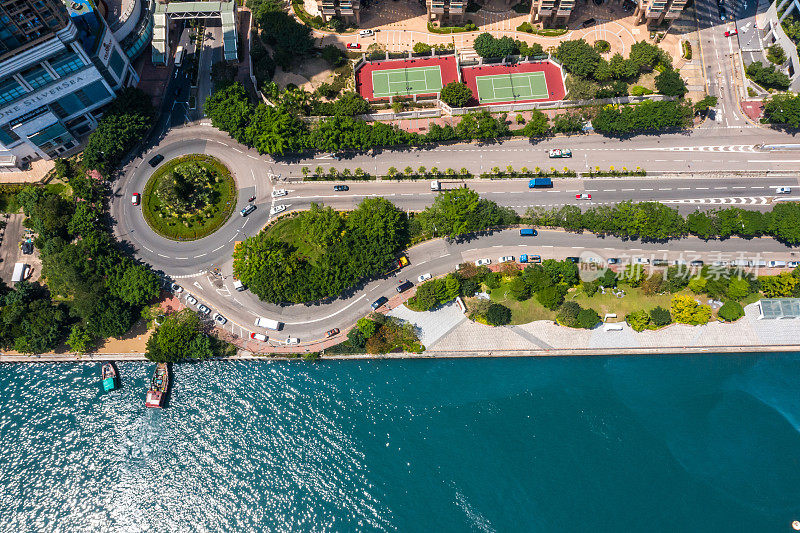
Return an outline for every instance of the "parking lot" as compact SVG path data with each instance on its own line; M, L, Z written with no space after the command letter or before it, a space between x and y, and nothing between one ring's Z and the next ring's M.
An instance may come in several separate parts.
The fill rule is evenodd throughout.
M23 227L22 223L25 218L24 214L7 214L1 216L0 221L5 222L5 227L0 229L0 277L7 285L11 286L11 279L15 263L22 262L29 264L32 272L30 280L37 280L41 274L41 262L37 251L33 247L31 242L29 246L32 253L24 255L19 244L25 240L32 240L33 234Z

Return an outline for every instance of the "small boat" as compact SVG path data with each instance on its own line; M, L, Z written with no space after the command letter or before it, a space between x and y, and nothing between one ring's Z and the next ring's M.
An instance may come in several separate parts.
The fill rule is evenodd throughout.
M146 399L146 407L158 408L162 408L169 385L169 377L168 368L166 363L158 363L150 384Z
M117 373L114 367L111 363L106 363L102 365L101 371L102 381L104 391L110 391L116 389L117 385Z

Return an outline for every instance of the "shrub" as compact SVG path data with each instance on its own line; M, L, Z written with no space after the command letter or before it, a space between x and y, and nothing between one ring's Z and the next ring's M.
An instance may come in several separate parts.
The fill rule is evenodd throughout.
M531 24L528 22L524 22L517 27L517 31L531 33L533 32L533 28Z
M608 52L611 48L611 46L609 42L605 40L597 40L594 44L594 49L599 53L603 53Z
M682 97L688 90L685 82L678 71L673 69L666 69L655 78L655 86L659 93L669 96L675 96Z
M554 286L550 286L542 289L536 293L537 301L545 307L551 310L555 310L563 303L566 290L562 290L560 287Z
M441 99L450 106L455 107L464 107L473 96L471 90L465 83L460 83L456 81L446 84L441 91Z
M711 306L699 304L695 299L690 296L676 295L672 299L670 312L675 322L693 325L697 325L706 324L711 316Z
M737 302L733 300L728 300L722 305L718 311L718 317L728 322L734 321L744 315L744 311L742 306Z
M751 291L750 282L747 280L740 277L733 277L730 281L726 290L726 295L733 300L739 300L749 295Z
M781 45L776 43L768 47L766 56L769 61L777 65L781 65L786 62L787 58L786 54L784 50Z
M577 318L579 326L585 329L591 329L600 322L600 318L598 314L594 309L590 308L584 308L580 310Z
M581 286L583 291L587 296L591 297L595 295L599 288L599 284L595 281L590 282L583 282Z
M420 42L416 42L411 50L415 53L430 53L432 49L432 46L426 43Z
M756 61L747 66L745 70L747 77L751 79L760 86L766 89L771 89L786 90L789 88L791 81L787 75L777 70L773 65L765 66L760 61Z
M569 327L575 328L580 327L578 316L582 309L578 303L573 301L569 301L563 303L559 309L556 318L559 324Z
M523 301L529 299L531 295L530 289L521 276L516 276L511 282L509 288L509 293L513 299L519 301Z
M484 282L489 289L494 289L499 288L502 280L502 275L497 272L492 272L488 274L484 280Z
M650 316L647 312L643 310L639 310L628 314L625 318L626 321L634 331L640 332L649 327L650 321Z
M653 92L652 90L642 86L635 85L630 88L630 94L633 96L642 96L652 94Z
M503 305L494 303L489 306L485 316L486 320L490 325L499 326L509 324L511 320L511 310Z
M651 310L649 314L650 320L655 326L660 327L666 326L672 322L672 319L669 311L663 307L657 306Z

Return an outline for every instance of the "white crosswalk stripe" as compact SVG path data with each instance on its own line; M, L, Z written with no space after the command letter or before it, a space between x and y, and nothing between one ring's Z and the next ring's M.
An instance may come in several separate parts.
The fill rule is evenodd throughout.
M641 151L645 150L649 151L653 150L662 151L691 151L714 152L758 152L753 144L749 145L721 145L699 146L669 147L647 148L636 148Z
M668 204L708 204L731 205L766 205L773 202L773 198L769 197L760 196L758 197L731 197L709 198L684 199L670 200L660 200L661 203Z

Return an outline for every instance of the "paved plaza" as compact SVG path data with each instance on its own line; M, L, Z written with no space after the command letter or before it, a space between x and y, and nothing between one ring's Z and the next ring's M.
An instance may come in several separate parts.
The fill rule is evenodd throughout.
M732 324L713 322L703 326L694 326L675 324L656 331L635 332L623 322L621 331L606 331L602 325L591 330L575 329L559 326L551 321L538 321L518 326L490 327L466 319L438 338L436 342L426 346L427 353L444 355L448 352L472 351L477 352L522 351L552 351L555 356L561 350L608 350L630 348L662 349L666 352L674 352L686 348L739 346L800 345L800 320L758 320L758 304L752 304L745 307L745 317ZM421 329L422 335L426 335L427 324L435 325L441 320L432 313L432 317L422 322Z

